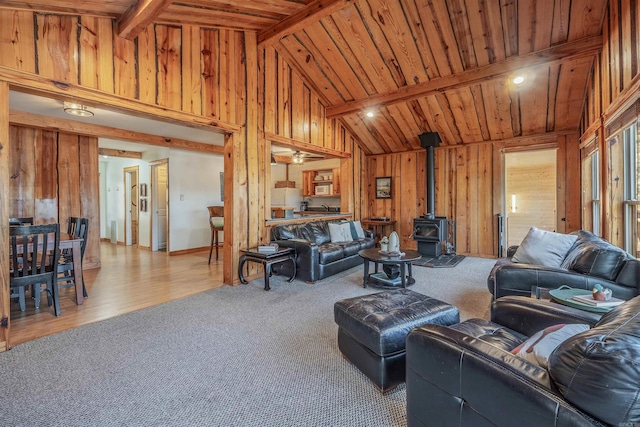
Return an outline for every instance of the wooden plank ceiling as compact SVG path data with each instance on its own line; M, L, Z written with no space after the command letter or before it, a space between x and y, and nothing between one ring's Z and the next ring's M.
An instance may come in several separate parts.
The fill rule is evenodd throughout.
M602 25L607 0L380 0L229 0L225 1L205 0L33 0L27 1L7 0L0 7L114 17L121 36L134 39L141 29L153 22L176 23L255 30L262 45L271 46L300 72L309 86L317 92L326 105L328 117L338 117L360 140L363 149L368 155L420 149L418 134L436 130L446 145L467 144L485 141L524 138L535 139L536 135L577 131L594 57L602 48ZM517 87L508 79L515 74L525 75L525 83Z

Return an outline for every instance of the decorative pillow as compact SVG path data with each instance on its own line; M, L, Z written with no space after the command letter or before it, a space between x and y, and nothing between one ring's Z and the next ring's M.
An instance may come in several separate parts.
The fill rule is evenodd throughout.
M569 338L582 332L589 330L589 325L583 324L560 324L547 327L541 331L537 332L520 345L511 351L511 353L523 358L543 368L547 369L550 355L560 344Z
M563 234L542 230L532 226L531 228L518 248L512 259L513 262L531 264L557 268L561 266L563 260L576 240L578 236L567 234Z
M347 222L350 226L350 230L352 237L353 240L360 239L364 239L365 237L364 231L360 222L361 221L347 221Z
M329 230L331 238L331 243L348 242L353 241L351 230L349 223L329 223Z

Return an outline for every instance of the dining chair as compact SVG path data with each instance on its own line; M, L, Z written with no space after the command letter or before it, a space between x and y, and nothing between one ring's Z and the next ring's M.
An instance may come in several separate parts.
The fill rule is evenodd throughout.
M216 252L216 261L219 257L219 247L223 245L219 241L219 232L223 231L224 221L224 206L208 206L208 209L210 217L209 221L212 235L211 236L211 242L210 246L209 259L208 263L210 264L211 261L212 251L215 246Z
M30 225L34 225L34 218L32 217L11 217L10 219L9 217L9 222L10 226Z
M40 308L40 295L43 290L47 292L47 298L50 306L53 302L55 315L60 316L60 306L56 281L59 252L60 231L59 224L46 224L48 225L11 226L9 232L10 252L10 279L9 286L19 301L21 311L26 310L25 295L25 288L32 286L32 296L35 300L35 307ZM45 289L41 288L44 283Z
M74 262L72 249L65 249L59 252L61 252L57 270L58 274L57 279L58 289L64 289L76 285L74 277ZM89 225L89 218L69 217L67 221L67 233L83 240L81 244L81 256L80 265L84 257L84 255L87 242ZM84 298L88 297L83 277L82 289Z

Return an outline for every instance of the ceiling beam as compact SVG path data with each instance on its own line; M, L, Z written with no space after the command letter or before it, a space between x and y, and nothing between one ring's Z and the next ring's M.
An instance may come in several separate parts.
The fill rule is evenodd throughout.
M138 0L138 2L124 13L117 21L117 35L129 40L133 40L163 12L173 3L173 0Z
M125 158L129 158L142 159L142 152L130 151L126 150L122 150L103 148L98 148L98 152L100 156L118 157Z
M224 147L175 138L165 137L144 133L114 128L106 126L92 124L71 120L39 115L26 112L11 110L9 114L9 120L11 124L71 133L87 136L108 138L168 148L200 152L212 154L224 154Z
M266 131L264 134L265 139L270 140L275 145L286 148L289 148L293 150L298 150L333 158L350 158L351 154L332 149L316 146L312 144L297 140L277 135Z
M343 104L327 107L326 118L333 118L355 113L371 107L382 107L440 93L474 84L506 77L517 71L522 71L540 66L547 66L555 62L592 56L602 51L603 41L602 35L597 36L587 37L523 55L510 57L504 60L460 73L432 79L426 82L402 87L395 91L371 96L367 98L347 102Z
M42 77L36 74L0 66L0 79L8 82L11 89L64 101L77 102L81 101L83 105L94 106L124 113L134 116L155 119L161 118L165 121L181 125L194 126L214 132L221 133L239 133L242 129L240 125L224 122L207 117L150 104L141 101L70 83Z
M341 10L348 5L354 0L314 0L304 8L269 28L258 33L258 46L270 44L279 40L283 37L290 35L305 28L311 23L316 22L323 18Z

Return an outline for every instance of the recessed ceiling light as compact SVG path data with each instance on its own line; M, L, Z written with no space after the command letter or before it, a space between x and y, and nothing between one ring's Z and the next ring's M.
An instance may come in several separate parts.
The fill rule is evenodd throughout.
M66 113L77 116L84 117L91 117L95 114L90 110L88 106L83 105L75 103L65 101L63 104L63 108Z
M517 76L512 79L514 80L512 80L515 85L519 85L523 84L525 80L524 76Z
M366 116L370 118L374 117L374 113L370 111L366 113Z

